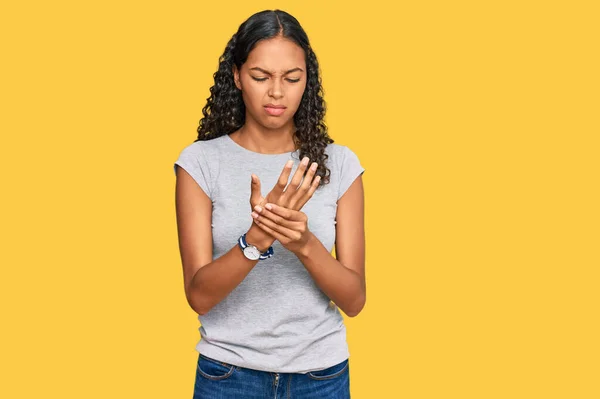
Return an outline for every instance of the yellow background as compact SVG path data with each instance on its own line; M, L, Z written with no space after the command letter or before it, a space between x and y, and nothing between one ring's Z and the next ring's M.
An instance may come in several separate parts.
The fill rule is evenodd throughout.
M346 319L351 353L352 398L600 398L599 327L599 109L599 12L591 1L328 2L324 1L35 2L3 4L0 16L2 51L1 96L2 235L0 295L2 309L0 398L191 398L194 383L198 323L184 296L175 222L173 164L180 150L196 138L196 129L221 52L242 21L257 11L279 7L295 15L306 30L320 62L328 110L326 121L334 140L355 150L365 168L368 300L360 316Z

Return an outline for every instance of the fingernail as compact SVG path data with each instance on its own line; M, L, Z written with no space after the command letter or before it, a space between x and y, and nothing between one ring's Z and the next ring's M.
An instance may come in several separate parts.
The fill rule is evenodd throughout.
M272 205L270 204L266 204L265 207L266 208L270 210L272 209Z
M309 158L308 157L304 157L302 161L303 166L304 165L307 165L309 160Z
M313 163L311 166L311 170L313 170L313 171L317 169L317 163Z
M255 212L251 212L253 213L251 214L253 218L257 218L258 216L259 215Z
M254 208L256 211L261 212L262 210L262 208L258 205L257 204Z
M287 161L285 166L289 168L290 167L292 167L293 163L293 162L294 161L290 160L288 161Z

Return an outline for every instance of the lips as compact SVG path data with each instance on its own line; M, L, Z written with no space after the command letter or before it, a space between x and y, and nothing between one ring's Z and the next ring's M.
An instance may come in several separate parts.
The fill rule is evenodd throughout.
M265 108L265 109L268 114L272 116L277 116L282 115L285 111L286 107L282 105L277 105L269 104L263 107Z

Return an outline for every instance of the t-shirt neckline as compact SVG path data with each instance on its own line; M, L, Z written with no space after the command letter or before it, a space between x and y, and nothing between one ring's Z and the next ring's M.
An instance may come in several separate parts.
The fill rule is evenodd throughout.
M228 134L223 135L226 136L226 141L230 143L232 147L236 148L241 151L255 156L270 157L275 157L290 156L298 151L298 150L282 153L275 154L261 153L250 150L242 146L233 140Z

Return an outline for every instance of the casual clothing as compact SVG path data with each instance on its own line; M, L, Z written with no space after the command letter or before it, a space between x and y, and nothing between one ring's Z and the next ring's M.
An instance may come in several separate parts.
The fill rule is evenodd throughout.
M349 354L343 317L335 304L321 291L297 256L276 241L273 243L274 257L259 261L246 277L231 293L204 315L199 315L201 337L195 348L198 352L210 358L236 366L260 371L282 373L306 373L332 367L349 358ZM260 178L262 195L266 196L276 183L288 159L294 160L291 177L299 166L298 151L279 154L264 154L251 151L239 145L227 134L214 139L194 142L183 149L175 163L187 171L212 201L213 260L219 258L237 245L238 238L248 230L252 223L250 204L251 173ZM347 147L333 143L326 146L328 157L326 165L331 170L330 183L318 188L301 210L308 216L308 228L323 244L328 251L332 251L335 242L337 201L364 170L355 154Z
M215 399L262 399L266 398L285 399L350 399L349 359L345 360L324 370L304 374L286 373L274 373L249 369L225 363L200 354L198 358L194 388L193 399L202 399L206 398Z

